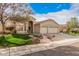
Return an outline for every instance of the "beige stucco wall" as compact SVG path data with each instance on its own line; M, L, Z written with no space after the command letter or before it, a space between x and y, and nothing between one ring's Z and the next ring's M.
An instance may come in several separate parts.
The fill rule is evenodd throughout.
M8 20L7 20L5 24L5 27L8 27L12 25L12 22ZM0 32L2 32L2 24L0 22Z
M57 28L58 26L54 21L50 20L43 22L40 24L40 27L52 27Z
M16 29L18 33L22 32L21 33L26 33L24 32L24 26L25 24L20 22L16 22ZM8 20L5 25L6 25L7 28L8 26L12 26L13 24L12 21ZM35 18L32 17L32 16L30 16L29 21L33 21L33 23L35 22ZM26 21L26 30L28 30L28 21ZM0 24L0 31L2 30L1 24ZM34 24L33 24L34 27ZM33 28L33 29L35 29ZM23 28L23 29L22 28ZM22 30L21 29L22 29ZM27 32L27 31L26 32Z
M25 26L24 28L25 24L23 23L16 23L16 27L17 33L23 33L27 33L28 27L28 22L26 22L26 32L24 30Z
M40 33L40 24L36 24L35 26L34 24L34 33L36 34Z
M40 33L42 27L43 28L51 28L54 30L51 31L60 32L59 31L59 30L58 27L60 26L58 24L51 20L48 20L37 24L34 26L35 30L36 33ZM57 28L58 30L57 30L53 29L54 28ZM46 32L47 29L45 30ZM51 33L52 33L53 32L51 32ZM44 31L44 30L43 30L43 31Z

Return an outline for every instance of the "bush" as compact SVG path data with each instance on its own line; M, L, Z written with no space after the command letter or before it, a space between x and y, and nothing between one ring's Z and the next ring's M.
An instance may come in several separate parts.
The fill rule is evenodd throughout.
M69 34L75 36L79 36L79 35L78 31L77 33L73 32L70 32Z
M14 28L15 27L6 27L6 30L12 31Z
M25 39L29 39L32 38L28 35L22 34L12 34L13 37L18 38Z
M9 45L8 44L5 37L3 36L1 36L0 39L0 45L5 46Z
M32 44L32 40L30 39L29 41L28 39L26 43L27 45Z
M37 37L40 39L44 39L43 38L42 34L35 34L32 36Z

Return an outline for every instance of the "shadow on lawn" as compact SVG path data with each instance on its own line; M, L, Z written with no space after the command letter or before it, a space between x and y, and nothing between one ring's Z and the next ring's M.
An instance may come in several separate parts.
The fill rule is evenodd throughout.
M79 56L79 48L72 46L60 46L62 47L58 47L54 49L51 49L47 50L34 53L25 55L23 56Z
M25 34L12 34L13 37L17 38L26 39L30 39L31 37L29 35Z

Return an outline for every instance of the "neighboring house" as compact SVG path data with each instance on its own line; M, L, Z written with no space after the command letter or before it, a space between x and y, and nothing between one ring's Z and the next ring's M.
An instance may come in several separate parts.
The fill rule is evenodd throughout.
M61 32L67 32L67 25L65 24L63 24L59 26L60 33Z
M55 20L49 19L47 20L43 20L45 21L38 22L34 24L34 33L40 34L39 33L43 34L52 33L59 33L59 24L54 21Z

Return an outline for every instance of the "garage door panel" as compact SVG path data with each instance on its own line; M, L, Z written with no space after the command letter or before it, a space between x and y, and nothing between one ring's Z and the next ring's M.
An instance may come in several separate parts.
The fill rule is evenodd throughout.
M40 28L40 33L44 34L49 33L58 33L58 28L51 28L44 27Z
M58 31L58 29L56 28L48 28L48 33L57 33Z
M40 33L45 34L47 33L47 28L43 27L44 28L40 28Z

